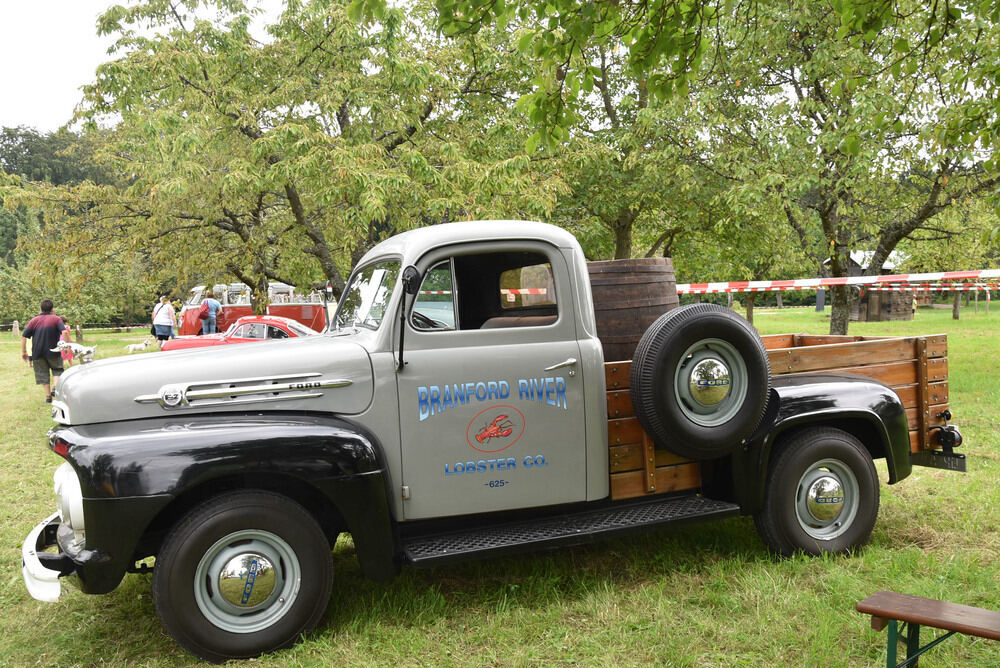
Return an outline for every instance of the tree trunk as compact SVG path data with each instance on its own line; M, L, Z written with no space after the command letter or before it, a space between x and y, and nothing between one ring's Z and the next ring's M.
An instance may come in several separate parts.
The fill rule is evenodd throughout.
M960 312L961 292L955 290L953 300L952 317L955 321L960 319Z
M631 258L632 242L632 224L630 220L625 225L620 220L618 225L614 228L615 236L615 259L627 259Z
M752 292L748 292L746 302L746 319L752 326L753 322L753 314L755 298L756 294Z
M829 334L834 335L846 335L848 331L851 307L850 290L850 286L838 285L830 288L832 308Z
M253 314L258 315L262 315L266 314L268 305L268 297L269 279L259 262L252 273L231 265L228 266L229 270L243 283L249 287L251 291L251 305Z
M268 305L268 280L265 275L261 275L257 280L256 285L252 286L251 299L252 310L255 315L262 315L266 314Z
M777 291L776 296L777 309L781 309L783 308L783 304L782 293Z
M291 184L285 184L285 193L296 221L306 236L312 243L312 247L305 250L316 257L326 278L330 284L336 298L340 299L345 285L345 281L336 265L331 248L328 244L321 226L313 221L307 216L299 194L296 187Z

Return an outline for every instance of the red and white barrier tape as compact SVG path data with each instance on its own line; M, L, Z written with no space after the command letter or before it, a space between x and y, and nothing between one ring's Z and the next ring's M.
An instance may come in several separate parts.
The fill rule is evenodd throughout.
M677 294L696 294L738 292L766 292L792 290L811 290L839 285L866 285L921 283L956 280L961 281L1000 278L1000 269L891 275L802 279L763 281L739 281L677 284Z
M929 285L925 284L901 286L866 286L862 289L873 291L912 292L955 291L987 291L1000 289L1000 284L964 284L958 283L953 284Z

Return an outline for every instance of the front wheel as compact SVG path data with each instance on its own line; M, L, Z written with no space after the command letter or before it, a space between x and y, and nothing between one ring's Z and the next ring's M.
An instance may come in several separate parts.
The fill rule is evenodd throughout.
M198 656L211 661L252 657L294 644L302 634L316 626L327 606L332 586L332 559L330 545L318 524L299 504L279 495L266 492L235 492L218 496L193 510L169 533L155 562L153 592L157 612L165 628L181 646Z
M879 483L871 455L855 437L841 430L829 428L816 428L800 432L784 443L775 455L769 468L763 508L755 517L758 531L765 542L774 552L787 556L799 551L815 555L826 553L846 553L864 545L872 532L879 508Z

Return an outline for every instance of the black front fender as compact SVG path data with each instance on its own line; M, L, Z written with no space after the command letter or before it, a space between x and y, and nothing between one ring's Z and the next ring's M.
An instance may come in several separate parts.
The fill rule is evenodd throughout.
M746 449L734 455L733 470L741 472L734 476L737 495L746 511L756 512L763 499L769 462L775 444L782 435L794 430L815 426L830 426L850 432L862 441L875 458L885 457L889 475L889 485L908 477L911 471L908 425L905 410L898 396L889 388L868 378L843 374L835 375L803 374L794 376L774 376L773 387L778 403L777 410L771 413L772 422Z
M211 490L218 480L231 487L234 480L271 481L280 490L283 485L293 497L299 485L315 490L334 506L352 534L359 559L366 574L382 578L394 572L395 548L384 463L377 441L355 425L340 418L310 414L281 414L238 414L166 418L62 428L52 431L49 444L55 447L60 440L68 444L66 458L77 472L83 494L88 549L100 555L77 570L85 591L99 594L115 588L132 560L139 540L163 510L191 490Z

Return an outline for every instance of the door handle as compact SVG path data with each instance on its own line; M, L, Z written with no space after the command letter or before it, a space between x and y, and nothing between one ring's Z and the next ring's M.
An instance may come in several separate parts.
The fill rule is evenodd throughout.
M565 367L571 366L576 364L577 360L574 358L569 358L564 361L551 366L545 368L544 371L548 372Z

